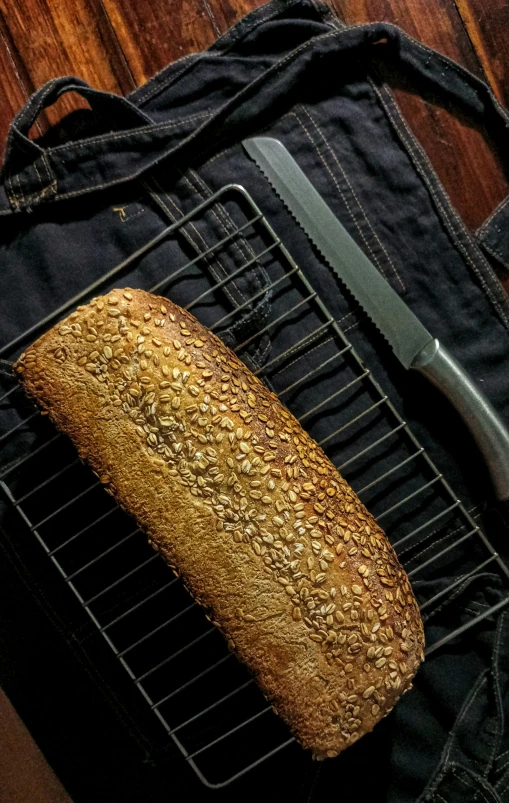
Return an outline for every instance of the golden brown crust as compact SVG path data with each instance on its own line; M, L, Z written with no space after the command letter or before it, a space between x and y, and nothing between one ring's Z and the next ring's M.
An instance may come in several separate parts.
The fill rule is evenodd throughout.
M138 290L119 289L79 309L31 346L15 365L23 385L62 431L68 434L111 494L135 519L227 638L229 645L252 671L262 689L302 745L319 757L333 756L374 727L409 686L422 657L423 631L419 612L407 577L382 531L332 464L279 401L220 341L189 314L167 300Z

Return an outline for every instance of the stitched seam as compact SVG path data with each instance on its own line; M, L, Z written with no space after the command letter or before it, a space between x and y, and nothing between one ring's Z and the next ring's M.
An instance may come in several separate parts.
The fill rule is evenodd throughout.
M470 614L474 617L475 617L479 616L483 608L484 609L488 609L489 606L479 603L478 602L479 608L480 610L476 610L472 608L467 605L463 608L463 611Z
M440 612L445 606L451 603L467 589L473 582L486 577L493 577L494 575L485 572L465 579L455 591L440 604L437 608L433 608L430 612L422 617L424 622L429 620L433 616Z
M229 152L230 148L224 148L213 156L204 160L202 163L204 165L209 165L215 161ZM292 116L294 112L288 112L278 118L280 122ZM271 126L270 123L262 128L257 130L259 134L266 132L270 130Z
M157 159L145 167L139 169L129 176L97 184L93 184L86 187L86 188L59 194L59 200L61 200L108 187L114 186L127 180L132 180L156 165L158 160ZM164 127L169 128L180 125L182 121L174 123L164 124ZM59 151L72 147L75 143L71 143L63 146L58 146ZM118 139L129 134L123 133L110 139ZM86 140L81 144L84 146L90 144L93 140ZM194 133L193 131L183 142L187 141ZM18 178L18 183L20 187L21 197L24 198ZM18 174L14 174L13 178L17 178ZM58 151L54 147L53 152ZM199 116L211 116L207 115L196 115ZM186 122L191 119L187 118Z
M503 764L499 767L497 767L497 771L502 772L507 767L509 767L509 760ZM506 754L501 754L504 755Z
M203 112L176 121L161 123L153 125L140 126L133 135L133 130L131 129L114 134L105 134L75 142L68 143L56 146L52 149L52 153L59 154L59 153L73 148L78 149L103 142L112 142L121 139L132 139L137 133L142 134L150 134L181 126L189 122L200 118L211 117L213 112Z
M6 193L11 202L17 205L17 196L13 186L13 176L10 174L8 174L5 179Z
M489 298L507 327L509 327L509 320L498 301L494 296L486 281L474 262L464 244L461 240L446 210L446 205L451 212L453 218L460 227L460 233L468 238L468 232L464 231L462 222L450 203L443 189L440 186L440 199L437 192L437 186L433 187L431 181L421 165L419 157L426 163L433 178L433 183L437 184L434 174L434 169L425 152L415 138L391 97L391 105L394 105L399 120L407 131L407 138L399 128L399 133L410 153L414 158L414 162L427 188L441 212L450 232L457 246L462 252L464 257L473 270ZM379 98L381 103L394 127L398 130L397 120L394 119L393 112L389 107L378 88L373 85L375 91ZM497 281L495 274L484 258L480 255L481 260L490 276Z
M289 61L294 59L302 51L308 48L317 41L337 36L339 32L332 31L320 35L312 40L301 44L298 48L295 49L281 60L263 72L264 73L249 83L237 94L236 99L240 95L245 94L248 90L261 83L268 77L280 71L283 66ZM232 101L229 101L212 114L217 114ZM203 116L211 116L212 113L202 113ZM351 28L363 28L362 24ZM158 130L157 126L155 129L151 128L151 131ZM166 124L161 124L161 127L165 127ZM204 53L204 57L208 54ZM91 141L89 139L86 144Z
M495 690L495 694L497 713L497 733L493 741L492 749L490 753L490 760L485 771L486 777L494 764L496 751L500 748L500 743L504 728L504 714L500 691L499 664L501 636L507 611L503 611L499 619L495 639L492 664L493 686Z
M49 171L48 166L44 158L42 164L43 164L48 178L49 183L44 182L38 168L37 160L33 161L33 166L37 175L41 188L39 192L35 191L29 194L26 199L28 201L37 199L42 200L44 196L50 193L53 194L56 192L57 184L56 180L52 178L52 176Z
M485 230L489 226L491 222L498 214L501 211L509 204L509 195L501 201L495 209L487 219L481 226L478 231L479 235L483 235Z
M289 54L282 60L267 70L244 89L247 89L254 84L260 83L266 76L279 71L288 60L295 58L298 53L314 44L315 41L334 36L337 36L342 32L334 30L325 34L323 34L310 41L303 43ZM40 100L43 100L45 96L50 90L52 86L58 79L54 78L49 82ZM89 190L98 189L107 186L111 186L116 182L109 182L98 184L88 188ZM72 192L64 193L59 198L72 197L77 194L81 194L82 190ZM360 25L351 26L350 30L355 30L366 26ZM64 149L69 146L58 146L54 150L56 151ZM88 140L87 143L88 145L96 140ZM158 130L157 127L150 130ZM161 88L158 85L157 89Z
M498 770L503 773L498 782L495 783L495 788L498 794L503 794L506 790L509 783L509 774L506 770L509 766L509 761L502 765Z
M183 216L183 212L169 194L165 193L158 181L153 177L150 179L155 183L161 194L156 197L166 211L169 217L173 222L177 222ZM198 244L192 237L188 231L184 231L185 236L196 250L200 251ZM203 240L203 239L193 223L189 223L189 226L199 239ZM177 213L178 214L173 213L163 199L161 195L173 206Z
M242 260L247 259L248 262L250 257L256 258L255 252L245 237L243 232L240 236L235 238L232 244L238 251ZM266 285L270 284L270 279L265 269L258 259L248 271L254 278L259 289L263 290L264 286L259 275L263 276ZM238 228L224 207L221 203L217 203L217 208L219 213L225 221L224 228L225 233L228 234ZM191 174L209 196L212 194L210 189L205 182L196 171L190 169ZM231 229L227 230L230 223Z
M40 95L36 92L19 113L14 120L13 125L13 130L17 129L20 133L24 136L18 127L19 124L25 125L25 119L28 113L28 121L32 117L31 112L32 108L36 109L34 120L35 121L40 112L44 107L44 101L49 92L53 89L53 86L60 78L54 78L49 81L47 85ZM21 186L19 174L15 174L12 178L9 176L6 181L6 185L11 188L11 199L16 206L20 206L20 201L25 204L26 200ZM19 194L14 190L14 179L16 179L19 187ZM37 193L34 193L28 196L29 200L36 197ZM39 175L38 170L36 166L36 171L42 187L43 183Z
M358 326L359 326L359 321L356 321L356 322L352 324L348 327L343 329L343 333L345 333L345 334L352 330Z
M229 148L224 148L215 155L209 159L208 159L203 162L203 165L209 165L216 160L221 157L228 153Z
M196 192L202 200L206 200L206 196L203 191L193 186L188 176L181 173L182 178L192 193ZM216 251L213 258L222 270L224 276L226 279L230 275ZM228 295L234 307L239 306L238 301L235 300L227 285L223 285L222 290ZM239 295L244 301L248 301L233 280L232 284ZM208 246L207 242L198 230L196 229L197 233L201 240L206 250ZM223 228L214 209L210 209L211 212L216 219L220 228Z
M454 71L460 76L460 78L468 84L472 84L477 82L482 83L468 70L462 67L452 60L440 53L432 49L402 32L400 37L405 39L432 58L435 58ZM487 94L502 117L509 122L509 114L505 108L500 104L495 96L487 86L483 85ZM481 87L478 87L473 90L479 92ZM394 30L395 26L389 24L390 28Z
M459 237L445 208L447 206L456 220L457 218L455 211L451 205L449 200L441 191L441 200L439 198L435 187L431 186L431 183L419 163L419 156L425 161L432 174L434 169L426 154L415 138L408 125L394 103L400 121L408 134L408 138L404 137L402 131L400 134L404 140L417 165L418 172L424 177L425 183L435 202L441 211L453 237L457 245L463 253L467 261L471 266L478 277L487 294L491 297L491 291L486 284L484 278L479 273ZM397 122L393 117L392 113L377 87L374 87L376 92L379 97L382 104L394 126L398 129ZM505 322L509 324L509 322L500 308L496 299L492 299Z
M105 141L112 141L130 136L126 131L120 134L113 136L111 134L85 140L80 144L75 142L57 146L51 150L57 155L61 152L74 148L81 148L90 144L95 144ZM20 174L15 174L6 178L6 186L12 188L10 194L14 202L18 205L20 199L24 204L28 199L32 199L37 196L37 192L32 193L25 198L21 185L20 178ZM164 129L169 129L178 127L198 118L210 117L212 114L207 112L195 115L181 120L163 124L151 128L150 133ZM48 175L48 180L52 182L52 187L58 187L57 183L49 166L46 153L43 150L42 157L45 169ZM89 186L88 191L96 190L119 182L105 182L105 183ZM83 193L82 189L63 194L59 197L62 199ZM37 166L34 161L34 166L42 187L44 185ZM13 180L16 180L19 188L19 193L14 188Z
M509 775L508 773L506 779L501 779L495 786L498 795L502 797L506 792L508 787L509 781Z
M444 760L446 764L450 762L450 757L453 746L459 727L466 718L471 707L474 703L480 690L485 684L487 681L487 674L488 670L483 670L476 681L469 695L469 699L464 704L453 726L450 736L449 743Z
M251 256L256 257L255 251L248 242L243 232L242 233L234 240L233 245L239 252L242 258ZM226 209L221 203L217 203L218 212L223 218L225 222L224 227L225 233L230 233L238 228L228 213ZM208 193L208 198L212 194L211 190L199 174L191 168L190 172L206 193ZM254 269L255 276L259 289L264 289L257 274L259 269L269 284L269 278L264 268L259 264L257 269L255 262ZM229 223L232 229L228 232L227 225ZM243 254L241 249L245 249Z
M315 149L322 163L333 182L345 205L348 213L355 225L364 244L371 255L373 260L378 266L381 272L383 273L383 271L376 256L373 252L370 244L367 240L353 212L350 204L333 173L324 158L317 144L296 112L295 111L290 114L295 117L300 124L309 140Z
M35 111L35 117L33 120L32 124L44 107L44 102L47 96L52 90L56 82L61 79L57 77L49 80L46 86L43 90L40 90L40 94L37 92L29 99L26 107L20 112L20 118L23 124L25 123L25 118L29 112L27 120L31 119L31 110Z
M361 306L355 306L354 309L344 315L339 319L335 321L338 325L340 324L349 317L353 315L358 315L359 321L368 317L364 311Z
M502 263L504 267L509 268L509 256L503 253L498 249L491 245L488 245L484 240L481 244L485 251L491 254ZM496 230L500 232L500 228Z
M186 64L176 75L169 75L168 80L151 87L149 91L136 96L137 102L144 103L155 94L165 89L171 84L173 80L176 80L185 72L189 65ZM223 41L227 41L229 37L232 38L231 45L219 52L227 53L237 44L253 31L254 26L249 26L239 37L232 37L232 33L234 29L227 31L221 36L216 39L214 46ZM262 6L260 9L255 9L252 14L257 15L255 24L259 24L279 15L282 9L280 8L273 12L270 4ZM183 58L188 59L194 56L196 63L208 55L209 52L200 53L200 58L196 59L196 53ZM148 89L157 76L147 82ZM212 55L217 55L214 50ZM295 3L291 3L290 5L295 5Z
M294 59L301 51L310 47L320 40L333 37L338 38L346 31L350 32L359 29L365 29L371 27L364 24L354 25L342 30L333 30L314 38L310 41L303 43L279 62L267 70L260 76L244 88L240 94L265 80L269 76L281 70L288 61ZM411 38L398 32L399 35L419 46L427 53L437 56L452 69L456 69L464 79L464 73L460 71L454 63L447 59L436 54L428 48L424 47ZM397 30L394 25L386 24L379 34L383 35L384 31L393 35ZM116 182L109 182L100 184L88 188L88 190L99 189L106 186L111 186ZM80 191L71 192L60 195L62 199L83 193L81 189ZM503 112L502 107L495 101L496 105ZM496 300L492 303L496 304Z
M123 219L121 217L121 223L126 223L134 218L135 218L143 214L147 211L145 208L143 208L139 210L130 215L126 215Z
M235 227L230 217L224 208L219 202L209 209L216 220L220 229L224 235L230 235ZM193 178L196 190L204 200L212 195L210 189L197 173L190 167L189 172ZM231 244L237 251L243 263L247 254L242 252L239 242L235 241ZM259 289L262 289L262 285L257 274L257 270L251 270ZM234 283L240 296L246 301L248 300L235 281ZM255 256L254 251L250 249L252 256ZM191 187L191 182L186 179ZM241 234L241 241L244 239ZM227 227L230 223L231 228Z
M50 185L46 185L42 190L31 193L25 196L22 192L21 195L21 199L16 200L16 204L19 206L24 205L29 206L33 202L42 200L46 196L51 194L55 194L56 190L56 181L53 181ZM19 178L18 183L19 185ZM20 188L21 191L21 185Z
M452 532L446 534L437 540L434 539L432 543L428 546L419 552L412 556L412 561L416 560L424 555L431 550L435 549L438 545L442 543L446 540L450 538L456 533L464 528L466 528L466 524L464 524ZM408 548L401 552L399 556L402 556L408 552L412 548ZM426 541L433 537L433 532L426 537Z
M152 83L158 78L157 74L147 81L144 87L139 87L131 92L127 97L134 97L134 102L141 106L145 104L153 95L157 94L158 90L163 91L171 83L172 79L176 80L185 72L189 65L186 63L190 60L198 61L196 53L191 53L173 62L172 66L176 67L179 63L184 65L181 70L168 76L168 81L156 84Z
M105 182L95 185L88 186L85 190L81 189L59 194L58 200L65 200L65 199L81 195L107 187L111 187L123 183L127 180L124 176L120 178L112 181ZM129 177L130 181L147 171L143 168Z
M49 182L52 182L54 180L54 176L49 164L47 157L45 152L43 150L42 155L42 160L47 176Z
M469 790L474 789L477 795L478 793L486 803L492 803L492 798L491 796L492 788L488 787L483 779L479 777L475 779L475 786L475 788L471 782L468 782L457 772L456 767L452 766L451 770L454 776ZM477 787L477 782L482 786L484 790L490 792L490 796L491 800L484 794L482 790ZM474 779L470 780L474 781Z
M154 95L163 91L179 78L180 78L190 65L185 64L183 68L176 74L169 75L167 80L153 86L152 82L158 77L156 76L147 82L147 90L140 95L136 95L136 99L139 104L144 104ZM205 57L209 53L201 53L197 59L194 53L184 57L181 61L188 60L193 57L196 64ZM215 41L215 45L230 36L232 31L227 31ZM222 52L226 53L245 36L243 34L239 39L235 38L232 42L232 44ZM265 22L264 16L269 14L267 7L263 6L260 15L262 18L259 22ZM251 32L253 28L247 28L246 34Z
M33 166L35 170L41 189L41 191L44 190L44 186L41 175L38 168L37 164L37 160L33 161ZM35 190L33 194L37 194Z
M282 60L266 71L259 77L245 87L239 94L241 95L260 83L267 77L279 71L288 61L293 59L303 50L309 47L317 41L328 38L337 37L342 33L338 31L332 31L314 38L311 42L305 42L289 54ZM124 181L124 177L114 181L105 182L87 187L87 192L107 187L113 186ZM60 194L59 199L63 199L83 194L83 189ZM156 164L158 160L155 160L155 162L141 169L134 173L129 177L131 180ZM195 135L196 131L194 131L180 143L180 147ZM349 30L366 27L362 25L351 26ZM83 143L88 145L90 141ZM69 146L57 146L60 148ZM168 151L165 156L169 155Z
M509 765L509 761L503 765L500 769L504 771L502 775L496 784L494 784L497 794L502 795L506 790L509 784L509 772L505 770Z
M9 198L11 203L17 206L19 205L19 201L17 192L14 186L15 175L8 175L6 181L6 192Z
M322 138L331 156L341 173L351 193L353 198L360 210L370 231L386 258L401 286L404 291L406 290L405 286L393 262L373 227L363 206L347 174L336 153L327 139L323 131L319 126L309 111L305 106L300 106L306 114L310 121L314 126L317 132ZM382 266L377 260L378 266L383 275L385 272ZM374 260L375 256L370 248ZM337 187L337 182L335 181Z
M274 377L278 376L283 373L294 365L302 359L302 357L312 353L317 349L321 347L334 340L335 339L331 336L321 343L318 343L308 350L302 352L299 356L294 359L287 365L274 372L272 376ZM288 351L288 355L290 355L299 349L300 346L296 345Z
M233 46L237 45L245 36L251 34L256 24L258 26L269 19L279 15L281 12L281 6L275 12L269 3L256 10L253 12L257 17L255 25L246 26L246 31L239 36L232 36L235 32L235 28L228 30L217 38L213 44L214 47L223 42L227 42L231 39L231 43L225 52L231 50ZM287 4L290 6L295 5L295 2ZM250 14L250 23L252 18Z
M334 338L332 336L324 341L315 345L301 354L289 363L282 368L272 374L272 378L274 378L285 372L294 365L302 359L302 357L307 356L311 354L318 349L330 342L334 341ZM296 345L294 348L295 349L299 348ZM288 353L291 354L291 349Z
M301 354L291 362L272 374L272 377L276 377L287 370L299 361L303 356L311 354L314 351L330 342L335 341L334 335L315 345ZM354 314L354 311L348 313L336 322L339 325L343 321ZM296 345L287 351L288 356L301 347Z
M432 544L421 551L412 556L412 560L416 559L437 546L444 541L467 527L467 523L463 523L457 527L457 528L441 537L440 539L434 540ZM425 539L427 542L430 538L434 538L435 535L440 532L440 526L426 536ZM477 505L467 511L470 515L481 506ZM405 554L412 549L412 547L408 547L400 552L400 556Z
M171 220L175 222L178 220L168 207L161 197L163 195L170 204L177 210L179 217L183 217L183 212L174 201L169 194L164 191L158 181L152 176L152 180L160 191L161 195L158 196L159 201L166 210ZM207 260L216 279L220 279L213 267L215 263L222 269L224 276L228 275L223 265L216 255L212 260ZM199 231L191 221L188 225L202 243L206 251L207 244ZM195 249L200 253L201 249L196 241L192 238L190 233L186 229L182 229L184 234ZM223 289L230 299L233 306L238 306L232 295L227 287L223 287Z
M20 179L20 175L18 174L14 177L17 181L18 186L19 190L18 197L22 199L21 200L23 203L25 200L24 192L21 185Z
M145 167L144 166L127 177L123 176L117 179L97 184L92 184L83 189L71 191L64 193L60 193L58 200L62 200L86 193L98 190L107 187L114 186L127 180L132 180L156 165L158 161L157 159ZM24 198L19 181L18 174L14 174L13 179L17 179L23 201ZM164 124L168 128L179 125L180 121L177 123ZM65 146L58 146L59 150L72 147L72 143ZM85 140L82 145L88 145L92 140ZM124 135L127 136L124 131L124 134L113 138L117 139ZM194 134L191 133L184 141ZM54 184L57 184L56 179Z

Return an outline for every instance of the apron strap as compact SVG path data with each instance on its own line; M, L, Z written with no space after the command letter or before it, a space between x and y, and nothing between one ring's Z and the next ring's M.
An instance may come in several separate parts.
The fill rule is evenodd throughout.
M47 199L55 195L57 191L56 180L47 158L47 151L36 142L28 138L28 132L42 111L52 105L62 95L69 92L75 92L87 100L92 110L114 130L122 130L131 129L133 125L146 124L152 122L147 115L123 97L93 89L82 79L70 75L50 80L31 96L25 105L15 116L10 127L6 145L4 164L6 179L6 189L11 205L17 208L30 208L32 196ZM19 178L20 173L30 177L34 185L26 195L23 190Z
M281 113L281 97L290 98L300 86L316 81L354 59L368 64L386 61L403 67L418 92L430 88L460 104L474 116L482 119L494 140L506 144L509 116L485 83L449 59L417 42L395 26L387 23L376 23L340 28L332 27L328 20L317 27L315 5L312 16L307 2L294 2L303 17L311 15L313 35L282 57L279 48L271 66L267 67L267 41L274 43L274 27L279 24L281 36L297 20L281 18L256 24L251 34L250 59L258 55L260 72L223 105L192 123L171 119L155 124L134 104L123 98L94 90L78 78L63 78L49 83L33 96L12 123L4 166L5 190L11 211L28 210L39 203L72 197L139 177L167 157L177 158L180 165L238 141L259 128L267 119ZM40 110L64 91L78 91L112 120L114 131L108 134L45 148L27 139L27 131ZM219 59L224 59L225 82L231 68L228 52L214 54L216 84ZM211 58L210 51L203 54L195 64Z
M476 238L479 245L498 263L502 266L505 274L509 276L509 196L507 196L497 207L489 217L476 232Z

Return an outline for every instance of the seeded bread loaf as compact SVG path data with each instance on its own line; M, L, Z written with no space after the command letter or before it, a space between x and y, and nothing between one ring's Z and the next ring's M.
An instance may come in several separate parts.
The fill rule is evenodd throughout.
M373 728L408 688L422 658L423 631L418 609L407 577L382 530L317 445L278 400L213 334L175 304L142 291L119 289L80 308L30 347L14 366L25 389L71 439L117 502L136 519L151 543L183 581L227 639L229 646L252 671L262 690L300 742L319 758L332 757Z

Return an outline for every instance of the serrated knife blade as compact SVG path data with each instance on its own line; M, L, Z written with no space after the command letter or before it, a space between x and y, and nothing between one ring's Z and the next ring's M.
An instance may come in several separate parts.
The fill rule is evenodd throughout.
M489 469L499 499L509 499L509 433L499 415L460 365L425 327L380 273L349 234L280 140L267 137L256 137L243 142L244 149L258 166L289 210L339 278L352 294L387 340L404 367L418 370L446 395L462 417L473 435Z
M433 340L431 335L378 271L350 235L280 141L264 137L243 141L244 148L260 168L308 236L385 337L405 368L409 368L418 353Z

